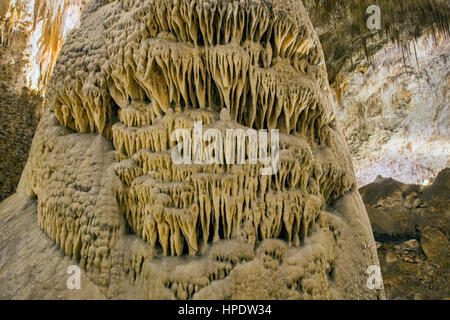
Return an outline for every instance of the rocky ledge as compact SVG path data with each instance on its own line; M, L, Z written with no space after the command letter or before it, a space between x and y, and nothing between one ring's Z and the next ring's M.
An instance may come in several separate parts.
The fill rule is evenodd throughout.
M450 167L441 171L431 186L407 185L393 179L379 177L372 183L359 190L366 206L369 217L377 244L378 254L381 266L386 295L388 299L444 299L450 297L449 283L450 257L449 237L450 233L449 213L450 203Z

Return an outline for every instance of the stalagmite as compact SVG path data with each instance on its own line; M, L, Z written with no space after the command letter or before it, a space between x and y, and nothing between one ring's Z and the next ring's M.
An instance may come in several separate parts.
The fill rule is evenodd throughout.
M362 243L373 244L363 206L357 192L350 160L334 116L321 47L301 2L296 0L117 0L113 1L93 0L87 7L79 29L72 32L61 52L48 92L46 113L36 136L28 165L24 173L22 188L29 194L37 197L39 226L67 255L75 258L94 280L115 294L117 278L127 277L144 298L237 298L249 292L248 298L274 296L259 291L260 283L271 283L274 273L279 274L275 285L284 297L298 298L308 296L300 284L319 277L318 290L337 297L349 297L347 286L357 283L356 296L374 298L378 294L365 289L365 266L376 261L375 250L362 250ZM335 280L326 278L326 265L333 265L343 276ZM329 237L330 225L341 231L341 238ZM255 280L256 273L263 278Z

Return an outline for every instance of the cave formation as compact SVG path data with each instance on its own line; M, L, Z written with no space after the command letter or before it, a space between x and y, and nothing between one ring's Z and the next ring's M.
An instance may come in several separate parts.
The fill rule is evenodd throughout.
M47 91L46 104L17 193L36 198L37 222L42 231L69 257L73 258L107 297L169 298L186 299L217 298L375 298L383 296L383 290L370 290L366 285L366 267L378 264L376 249L365 209L357 190L350 156L335 117L321 45L301 1L174 1L91 1L83 11L80 28L71 32L60 53ZM223 132L229 129L279 129L279 171L273 176L260 175L261 164L236 164L218 165L174 164L170 155L176 143L169 138L176 129L193 130L195 120ZM246 145L235 151L250 158Z

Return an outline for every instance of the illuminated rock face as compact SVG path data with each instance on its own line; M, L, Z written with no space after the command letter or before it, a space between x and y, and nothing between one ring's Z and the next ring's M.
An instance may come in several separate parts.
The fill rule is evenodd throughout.
M40 93L44 93L49 82L57 56L70 30L77 27L80 18L81 10L88 0L1 0L0 5L0 43L4 46L14 51L19 44L25 47L20 49L20 53L23 54L26 62L23 72L25 79L25 86Z
M386 47L386 51L372 56L374 69L366 73L358 72L349 78L346 88L342 93L341 105L337 116L351 151L356 172L358 185L362 186L374 181L378 175L390 177L407 184L427 184L433 182L440 170L450 166L450 146L448 142L450 135L450 123L449 108L442 107L450 103L449 89L450 85L449 64L450 48L450 41L444 38L437 42L430 36L425 36L409 44L413 54L409 56L402 54L402 49L394 46Z
M384 296L382 291L367 288L367 267L379 264L365 207L357 191L349 153L334 117L321 47L300 1L166 1L91 1L81 18L81 28L71 33L61 52L48 91L47 108L37 132L19 190L38 198L38 222L41 228L67 255L79 260L80 264L109 297L168 298L374 298ZM201 156L202 164L174 163L172 155L178 141L171 139L180 128L195 135L195 122L226 137L227 130L279 130L279 147L267 148L271 156L279 155L274 175L262 175L263 163L235 162L206 164ZM251 158L257 140L248 139L232 148L237 157ZM206 142L199 150L192 148L193 157L204 154L210 145ZM230 155L225 139L214 152Z

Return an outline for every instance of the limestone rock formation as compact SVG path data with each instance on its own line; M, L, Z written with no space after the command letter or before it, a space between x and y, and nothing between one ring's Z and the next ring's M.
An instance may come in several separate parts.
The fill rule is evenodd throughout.
M0 152L0 200L4 199L15 192L21 173L24 168L39 118L42 105L40 96L45 93L57 56L68 32L75 27L79 19L80 10L84 4L85 0L67 0L63 1L47 0L1 0L0 5Z
M325 54L330 83L336 99L337 118L349 145L359 187L372 182L379 175L393 178L407 184L421 184L427 180L431 182L443 168L450 166L449 133L449 85L448 76L450 68L449 60L449 40L450 2L438 0L405 0L401 1L379 0L337 1L333 0L304 0L304 4L317 31ZM365 9L374 4L380 8L380 29L368 29L367 22L370 16Z
M373 56L371 65L354 73L347 81L346 87L341 94L341 102L337 112L337 117L343 128L352 156L356 171L358 185L362 186L371 182L379 175L393 178L407 184L424 184L431 183L442 169L450 166L450 108L450 80L449 76L450 64L450 42L448 38L434 39L430 36L423 36L404 47L388 46L382 51ZM409 50L410 54L405 53Z
M45 92L47 86L49 81L59 52L70 30L77 27L80 18L81 10L88 0L3 0L0 4L0 42L2 46L13 48L19 45L24 47L21 53L25 55L26 64L23 73L25 76L24 82L27 87L39 92Z
M450 206L450 168L441 171L432 186L425 187L418 185L406 185L392 179L378 178L375 182L360 189L361 194L366 205L376 239L386 293L388 299L441 299L450 297L449 285L450 255L449 245L450 235L450 221L447 210Z
M377 0L338 1L334 0L303 0L304 4L320 38L325 55L328 69L330 83L338 96L338 98L347 85L347 81L352 77L354 73L370 67L373 56L393 44L399 48L403 47L404 57L411 55L413 59L418 50L416 41L423 36L429 35L438 39L447 38L449 34L450 10L450 3L445 0L405 0L401 1ZM372 6L377 6L380 10L379 28L368 28L368 22L374 22L368 18L373 17L374 11L368 9Z
M67 281L70 274L66 273L70 266L74 265L74 261L62 253L52 240L47 237L40 229L37 220L35 199L30 198L22 194L15 194L0 204L0 289L0 299L4 300L11 299L30 299L34 300L45 299L105 299L104 295L100 291L98 286L94 284L84 272L81 275L82 290L68 290Z
M41 97L25 87L26 81L24 70L27 65L27 58L24 53L27 48L24 24L18 23L14 29L9 30L9 38L5 35L6 18L9 7L8 2L0 2L0 124L0 202L15 192L15 191L27 159L31 144L38 122L37 110L41 107Z
M0 194L0 201L2 201L15 192L23 170L28 158L28 153L38 122L35 110L41 105L41 98L25 89L19 93L11 92L4 82L0 80L0 108L2 111L0 114ZM0 71L3 75L9 68L5 70Z
M106 298L221 299L271 298L276 299L371 299L384 297L383 290L369 289L367 268L378 264L376 248L367 214L357 189L349 152L336 120L321 45L300 0L191 1L185 0L134 1L130 0L93 0L85 7L79 28L71 32L55 66L46 101L47 105L39 125L18 190L18 194L36 198L30 205L30 217L36 213L38 226L66 255L76 261ZM177 132L195 135L198 121L204 126L203 146L190 145L185 135L180 137ZM175 163L173 153L182 141L184 151L193 154L193 163ZM264 175L268 163L253 161L258 156L278 159L272 175ZM279 139L265 131L256 138L244 134L250 130L279 130ZM224 139L213 143L208 132ZM260 148L264 139L271 147ZM225 154L225 165L220 162L220 154Z

